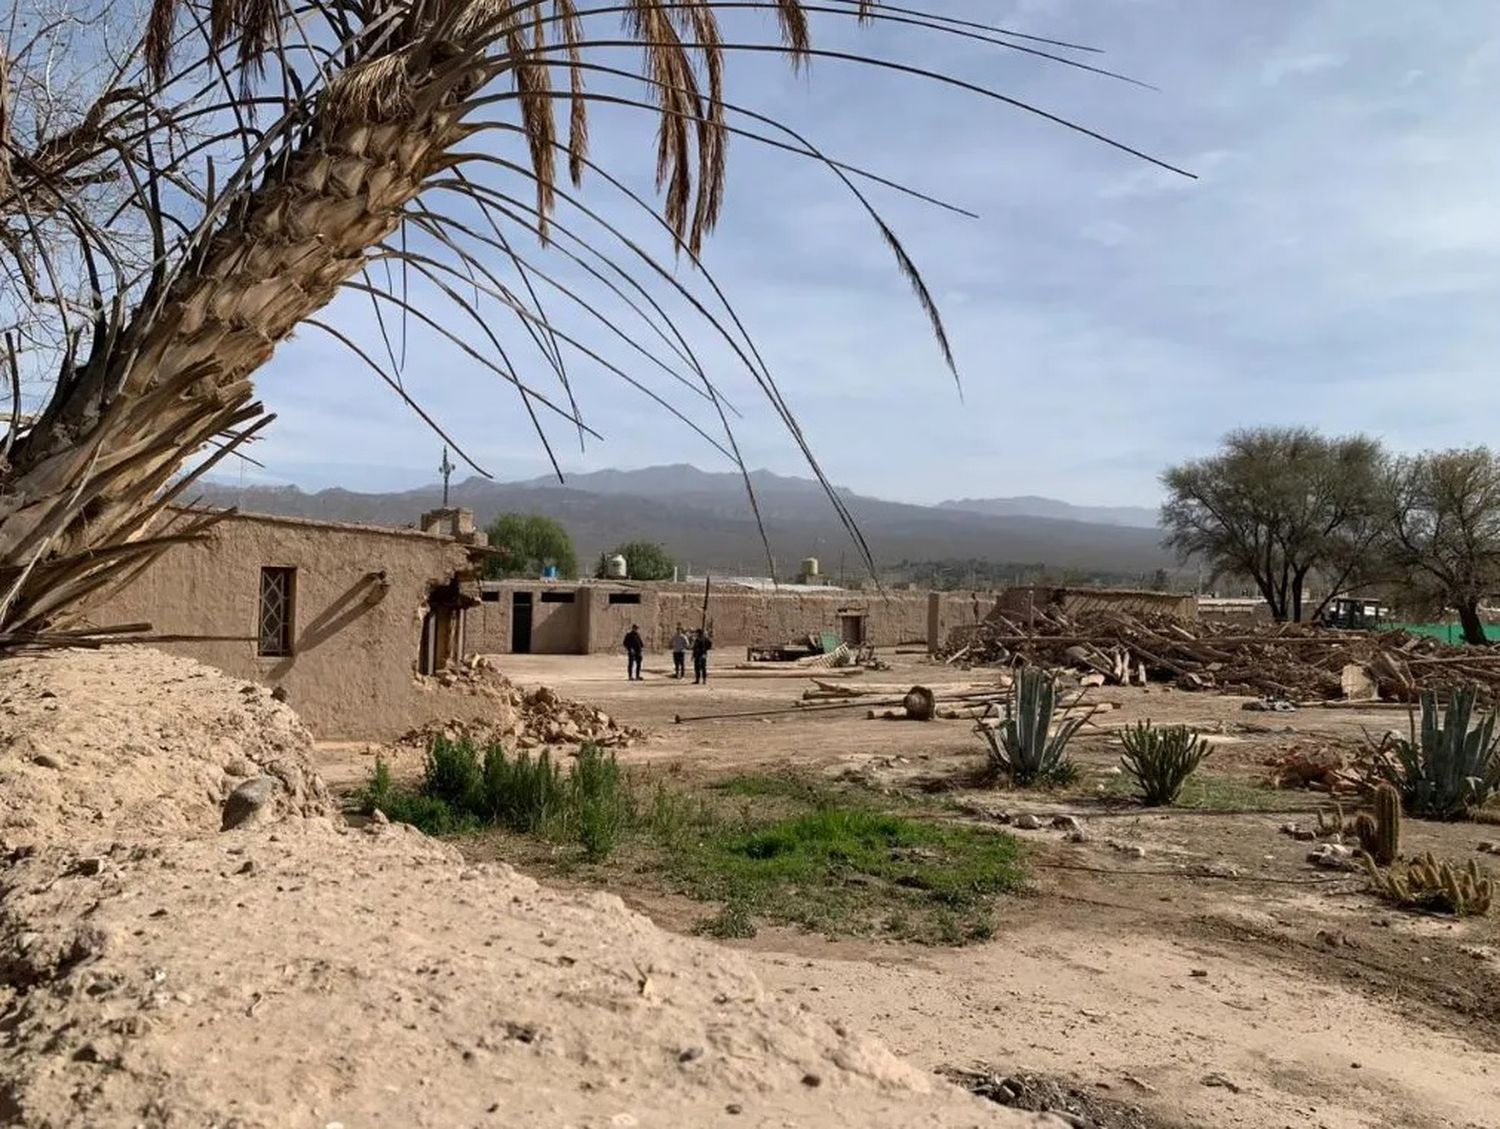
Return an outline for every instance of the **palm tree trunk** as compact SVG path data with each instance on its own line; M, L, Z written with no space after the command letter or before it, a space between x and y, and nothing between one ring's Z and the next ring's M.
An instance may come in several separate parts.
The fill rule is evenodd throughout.
M0 636L34 630L67 603L72 586L98 586L98 573L119 571L133 563L125 553L69 578L66 592L53 587L61 568L77 572L77 560L100 548L139 540L158 509L154 500L192 453L217 432L255 419L250 377L299 323L332 301L340 285L363 268L366 252L396 230L404 208L465 133L456 103L484 77L471 63L466 74L428 74L428 89L414 88L397 105L428 107L371 121L340 113L326 94L303 142L273 166L247 200L214 234L203 255L158 294L148 293L123 336L130 348L94 342L111 353L84 366L85 376L55 400L36 427L18 442L0 485Z

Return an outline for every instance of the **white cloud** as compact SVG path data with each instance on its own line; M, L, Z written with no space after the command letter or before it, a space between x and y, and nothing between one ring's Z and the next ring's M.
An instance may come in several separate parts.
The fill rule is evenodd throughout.
M1299 55L1284 55L1267 60L1261 70L1261 81L1267 86L1275 86L1290 78L1299 78L1340 68L1347 62L1344 56L1326 52L1313 52Z
M767 60L732 60L731 92L788 119L830 151L974 208L984 218L967 221L872 186L869 190L939 294L966 382L960 402L910 292L859 208L819 169L733 141L729 208L707 255L834 478L869 493L927 500L985 492L1054 494L1080 502L1154 502L1158 467L1244 423L1293 422L1380 434L1398 448L1469 442L1493 415L1500 292L1500 118L1474 67L1500 44L1500 9L1479 0L1451 0L1440 22L1424 7L1333 0L1235 5L1172 0L1128 7L1045 2L1029 8L1026 31L1108 47L1100 61L1159 84L1159 94L976 45L876 27L881 55L906 50L1169 158L1201 176L1189 181L1007 108L915 80L820 62L810 80L788 79ZM358 487L433 480L439 441L353 360L309 335L278 355L263 391L282 418L256 452L273 476ZM500 475L539 474L547 465L514 393L450 346L414 342L407 380L433 414ZM574 357L574 380L586 414L608 437L581 457L565 425L548 425L567 467L717 460L711 448L598 366ZM689 338L745 416L737 425L751 461L796 472L796 449L730 351L699 320ZM654 153L644 122L623 114L596 119L595 154L631 169L631 184L649 186ZM623 363L634 354L552 297L548 309L568 329ZM495 325L529 379L557 388L513 320ZM352 301L338 313L376 352L382 348L364 307ZM691 405L696 402L634 355L630 372ZM839 21L823 42L842 47L862 34ZM624 216L593 184L588 198L612 216ZM973 15L965 0L951 0L953 15Z

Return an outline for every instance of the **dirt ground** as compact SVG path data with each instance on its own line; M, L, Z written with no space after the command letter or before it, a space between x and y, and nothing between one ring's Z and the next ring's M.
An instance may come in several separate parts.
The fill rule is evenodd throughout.
M1088 771L1079 786L1059 795L953 789L980 754L969 721L917 723L866 720L863 708L811 715L791 708L808 681L738 675L723 655L709 687L674 682L666 657L648 658L645 682L628 684L613 657L503 656L502 670L523 685L549 685L649 731L649 740L620 754L626 764L679 764L683 773L708 777L756 769L850 778L881 788L944 792L974 819L1071 813L1082 822L1087 840L1069 843L1058 830L1017 831L1036 879L1032 893L1002 901L995 940L956 949L827 939L782 929L765 929L739 947L769 989L833 1021L876 1032L901 1056L924 1068L984 1066L1064 1077L1082 1091L1138 1106L1159 1125L1275 1127L1500 1126L1500 933L1495 918L1455 921L1392 912L1367 894L1360 876L1315 870L1305 861L1310 845L1280 832L1283 822L1311 825L1327 799L1309 791L1266 792L1267 759L1290 748L1354 743L1406 722L1401 711L1304 709L1292 714L1248 713L1239 699L1153 688L1101 689L1094 698L1119 707L1097 715L1078 740L1075 755ZM1146 812L1122 800L1109 770L1119 761L1118 727L1148 717L1158 722L1190 722L1213 737L1216 749L1203 770L1220 789L1213 808ZM1407 822L1403 847L1467 861L1500 827ZM906 655L887 655L894 669L859 677L881 685L969 683L986 677ZM668 929L684 930L701 907L628 887L614 891ZM374 761L370 748L322 748L320 769L335 788L362 781ZM743 718L687 718L781 707L788 712Z
M765 988L745 954L665 932L609 894L550 890L504 865L471 865L452 847L395 824L348 825L309 766L310 738L299 719L264 688L140 647L0 659L0 1125L29 1129L401 1129L674 1127L1008 1129L1059 1124L982 1101L896 1056L867 1034L827 1020L805 1001Z

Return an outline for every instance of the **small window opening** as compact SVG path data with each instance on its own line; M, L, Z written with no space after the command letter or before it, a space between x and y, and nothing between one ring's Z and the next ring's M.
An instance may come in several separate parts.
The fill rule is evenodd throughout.
M640 593L628 592L615 592L608 595L607 601L609 605L637 605L641 603L641 597Z
M562 592L550 591L541 593L541 602L546 603L575 603L575 594L572 592Z
M296 569L284 567L262 567L260 582L258 620L258 654L269 658L292 655L296 575Z

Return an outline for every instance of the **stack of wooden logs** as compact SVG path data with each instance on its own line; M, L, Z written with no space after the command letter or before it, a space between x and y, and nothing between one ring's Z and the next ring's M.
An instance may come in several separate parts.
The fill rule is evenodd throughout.
M1352 672L1359 672L1354 681L1368 687L1363 695L1409 703L1425 688L1442 691L1460 684L1475 685L1488 700L1500 701L1500 649L1449 646L1438 641L1397 631L1358 632L1295 624L1253 625L1182 622L1174 618L1104 609L1069 616L1055 608L1035 611L1025 623L998 613L976 627L961 628L951 634L941 655L949 664L1010 665L1020 661L1075 670L1097 685L1168 681L1183 689L1214 690L1301 702L1346 698Z
M814 679L815 687L805 691L797 705L814 710L834 705L865 706L867 719L903 720L912 716L909 698L914 691L923 688L865 684L835 684ZM1012 693L1012 677L1003 672L999 678L959 685L949 685L929 691L936 707L931 717L947 720L977 720L998 718ZM1074 692L1060 695L1058 705L1063 709L1080 702L1081 694ZM1106 702L1095 708L1112 708Z

